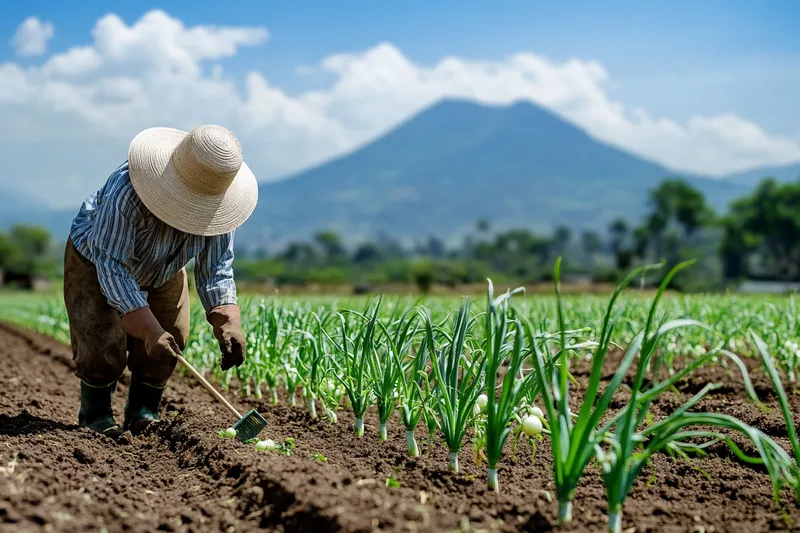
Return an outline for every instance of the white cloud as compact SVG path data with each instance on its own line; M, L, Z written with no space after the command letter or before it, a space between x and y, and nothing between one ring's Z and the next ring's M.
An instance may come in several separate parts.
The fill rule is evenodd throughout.
M241 90L222 66L243 47L262 45L270 36L265 28L189 26L155 9L130 26L114 14L97 20L91 42L51 56L40 65L25 68L12 62L0 66L0 123L0 155L32 191L52 189L46 196L71 205L100 183L126 154L128 140L140 129L154 125L167 125L187 129L206 122L225 124L240 136L247 160L261 178L277 177L356 147L442 97L456 97L503 105L523 98L546 107L581 126L596 137L677 169L716 175L764 164L781 164L800 160L800 140L766 133L758 125L735 115L699 116L683 122L652 116L640 107L631 109L609 97L610 75L599 62L573 59L561 63L527 52L496 61L474 61L448 56L430 67L416 64L388 42L359 53L330 55L315 66L298 66L299 74L322 73L334 80L328 88L290 96L255 70L245 74ZM12 171L0 179L17 179Z
M37 56L45 54L47 48L47 44L54 34L54 28L52 24L48 22L43 22L35 17L27 17L18 27L10 42L16 53L21 56Z

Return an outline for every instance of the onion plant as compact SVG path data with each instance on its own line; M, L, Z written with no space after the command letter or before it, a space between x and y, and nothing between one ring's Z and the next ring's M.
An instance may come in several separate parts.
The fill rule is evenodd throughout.
M524 361L530 354L530 347L526 348L524 342L527 337L532 345L542 336L531 335L510 307L509 302L512 295L520 291L508 292L494 299L492 283L489 279L488 300L486 317L484 350L486 354L486 388L489 393L486 408L486 421L485 440L489 489L500 492L497 477L497 466L507 439L512 432L511 424L522 406L530 406L530 411L541 390L541 380L534 370L525 374L522 366ZM564 349L544 363L544 374L551 373L560 355L591 346L592 342L573 344L565 341ZM506 365L505 373L499 386L497 384L499 369ZM569 332L570 336L584 330L577 332ZM513 340L508 340L508 336L513 336Z
M800 503L800 443L787 395L775 364L764 341L754 332L749 331L750 335L773 386L781 412L784 418L791 447L793 460L791 464L791 471L783 475L784 479L793 489L795 493L795 499ZM778 500L778 492L781 484L773 476L773 482L775 489L775 499Z
M303 377L303 395L311 417L317 419L316 400L320 396L327 413L329 409L327 398L331 392L328 388L329 382L326 378L326 342L324 332L326 323L331 315L327 313L323 319L315 311L310 311L302 331L304 339L301 348L298 366ZM312 333L311 328L312 322L314 328Z
M422 415L427 431L428 437L426 451L426 455L430 454L434 447L435 438L441 426L438 409L433 407L438 405L438 391L432 384L435 380L435 375L428 383L428 392L423 396L425 400L422 405Z
M377 322L383 334L384 341L371 354L369 367L372 386L376 401L379 420L379 438L384 442L387 438L387 423L394 411L398 398L398 386L401 379L404 375L403 360L412 342L417 329L416 324L417 315L413 313L413 308L408 308L396 323L392 324L392 331L381 322ZM380 305L380 298L375 313Z
M300 348L294 344L290 344L289 348L286 353L286 357L281 366L281 371L287 391L289 405L293 407L296 406L296 392L303 380L303 377L299 371L300 363Z
M523 360L528 356L523 347L524 332L518 318L509 319L508 299L519 290L508 292L494 299L492 280L488 280L487 312L485 314L484 349L486 369L486 388L488 392L486 411L485 447L488 466L488 484L490 489L499 491L497 476L497 465L502 454L503 447L511 431L510 425L515 408L535 381L533 373L520 380L517 375L521 372ZM508 359L508 365L500 387L499 399L497 393L497 373ZM512 334L513 341L506 340Z
M772 303L764 304L762 313L758 317L753 326L757 328L767 340L769 345L775 347L770 354L770 359L775 367L780 369L783 375L788 382L793 384L797 382L797 375L800 370L800 347L797 341L800 334L800 327L797 321L797 307L794 297L790 297L784 309ZM762 338L762 345L767 345ZM754 350L758 352L758 346ZM752 334L748 336L752 339Z
M467 340L475 319L470 320L468 302L465 298L454 321L452 334L447 336L443 350L432 348L430 352L433 370L437 385L437 407L441 429L450 454L449 467L451 471L458 472L458 455L461 450L466 432L475 417L474 406L483 386L483 377L486 360L481 350L474 350L468 356L467 351L468 345ZM429 338L433 338L433 327L429 319L425 324L426 332Z
M471 436L473 455L473 461L476 467L480 467L483 463L487 461L486 454L487 423L486 425L487 416L477 403L474 409L475 416L473 419L471 427L472 429L472 438Z
M402 420L405 427L405 434L408 452L411 457L419 457L419 450L415 435L416 428L428 405L429 396L426 391L429 378L427 367L429 360L429 351L434 339L429 338L426 330L414 354L408 362L403 363L402 355L398 357L403 369L398 379L401 412ZM427 310L417 309L417 318L422 317L425 324L430 320ZM410 341L406 346L411 349ZM413 340L414 334L409 337Z
M751 438L762 453L763 462L780 469L781 458L772 454L764 435L732 417L714 413L688 413L696 404L716 386L710 383L687 402L664 419L641 431L637 429L647 420L652 402L662 393L674 387L677 381L700 365L718 355L730 357L741 371L749 397L756 397L743 363L734 354L723 351L709 353L694 361L686 369L671 374L663 381L658 380L662 364L656 356L658 346L669 332L694 326L704 327L703 323L690 319L675 319L656 327L654 320L659 302L670 281L679 270L691 262L686 262L674 267L663 280L652 303L647 323L628 348L617 371L606 389L605 394L614 393L638 354L638 362L628 402L621 412L611 418L604 426L593 432L595 452L602 466L609 510L608 531L620 533L622 508L636 478L653 454L665 449L680 450L695 446L688 439L705 438L715 440L724 439L717 431L687 431L688 427L696 425L712 426L740 432ZM652 370L651 379L645 386L645 375ZM735 453L741 453L737 447L731 446Z
M513 437L511 448L512 457L516 456L519 439L524 434L531 448L531 460L533 461L537 447L534 439L542 441L544 435L549 435L549 425L541 409L528 403L524 398L513 414L517 424L516 428L512 432Z
M337 411L341 405L343 399L346 395L346 389L337 380L328 378L325 381L324 389L319 390L325 390L325 394L322 394L321 399L324 405L324 412L331 423L338 423L338 418ZM326 374L329 372L326 368Z
M311 419L317 419L316 404L316 398L319 387L320 375L325 373L319 371L320 361L324 357L318 357L315 345L309 339L304 337L302 342L299 343L296 362L296 373L298 377L298 386L302 388L302 397L308 409Z
M261 319L258 324L259 338L265 340L261 349L265 356L265 360L259 370L260 376L271 392L271 400L273 404L278 404L278 382L280 373L285 372L284 363L288 360L293 349L292 338L286 327L286 317L287 309L275 306L269 307L261 303Z
M331 342L341 359L335 357L331 359L333 363L331 370L334 376L343 386L349 399L355 418L354 432L357 437L362 437L364 433L363 417L371 401L372 390L369 373L371 359L374 357L378 316L378 306L375 306L372 316L358 330L351 339L347 318L341 313L337 313L340 325L340 334L341 342L338 342L326 333L327 338Z
M783 448L767 435L731 416L719 413L687 412L718 385L708 383L702 390L669 416L642 431L633 431L627 435L625 419L618 421L614 435L605 439L606 447L597 446L597 456L602 467L609 508L608 529L610 533L620 533L622 529L622 507L636 479L653 454L662 451L679 454L685 457L688 452L700 452L705 448L717 442L724 442L738 458L746 463L764 465L773 481L776 498L784 479L795 481L796 477L792 471L792 461ZM716 430L691 430L692 426L701 427L713 427L739 433L752 442L761 457L751 457L745 454L727 433L722 433ZM633 412L641 413L641 404L630 403L625 410L626 415Z
M561 357L548 373L546 363L553 358L549 339L541 343L532 340L533 361L550 429L553 452L553 472L559 508L559 522L564 523L572 520L572 502L577 485L587 466L595 454L595 430L610 404L614 392L622 382L625 372L618 372L598 400L599 388L602 375L602 366L608 351L614 324L619 315L613 315L614 305L625 287L645 269L637 268L620 283L613 293L606 311L601 332L592 360L592 367L586 393L575 422L569 407L569 357ZM561 339L559 351L563 352L567 346L563 304L560 293L560 257L555 265L555 285L557 305L557 314Z

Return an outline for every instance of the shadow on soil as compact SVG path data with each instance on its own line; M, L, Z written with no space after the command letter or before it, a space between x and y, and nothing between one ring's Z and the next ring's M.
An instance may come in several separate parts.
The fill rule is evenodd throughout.
M79 428L79 425L70 424L66 424L56 421L39 417L31 414L27 411L22 411L19 415L11 416L0 413L0 435L9 436L15 436L34 435L61 430L74 430Z

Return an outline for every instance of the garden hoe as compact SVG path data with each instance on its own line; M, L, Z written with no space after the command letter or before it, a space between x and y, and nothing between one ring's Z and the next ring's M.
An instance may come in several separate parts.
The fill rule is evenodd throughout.
M232 426L236 431L236 436L240 441L245 442L256 438L259 434L267 425L267 421L255 410L251 410L243 417L239 413L214 387L179 354L175 354L177 358L211 394L231 412L239 420Z

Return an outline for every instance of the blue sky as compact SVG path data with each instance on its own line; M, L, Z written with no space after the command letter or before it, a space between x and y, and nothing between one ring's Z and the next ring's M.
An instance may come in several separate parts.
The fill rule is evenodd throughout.
M548 107L599 138L675 169L717 175L761 165L784 164L800 160L800 49L800 1L717 0L656 2L610 1L406 1L160 2L105 2L86 0L64 9L55 1L5 2L0 19L0 33L9 45L0 48L0 123L20 124L24 129L0 144L0 157L29 172L28 192L41 191L55 168L69 176L56 197L70 203L100 181L113 159L97 155L99 146L118 159L132 134L156 121L183 128L214 121L232 125L253 157L258 176L278 177L358 146L441 97L466 97L489 103L506 103L520 97ZM17 55L10 39L28 16L54 26L44 54ZM74 61L75 47L92 47L93 65L79 75L47 68L51 62ZM213 37L215 50L205 55L190 34L196 26L228 27L235 37ZM160 43L124 37L158 8L166 15L150 18L140 35L163 28L173 32ZM107 40L124 49L119 57L94 41L93 30L103 23ZM71 146L54 149L54 135L69 129ZM164 87L161 81L172 68L184 73ZM31 154L55 154L31 167ZM267 40L246 31L255 26L269 32ZM174 94L178 105L164 103L164 94ZM338 54L349 54L332 62L325 59ZM172 31L178 21L186 30Z
M86 41L97 18L112 11L131 23L151 8L161 8L188 24L261 25L268 27L271 37L265 46L240 52L228 69L257 69L286 90L295 91L315 86L315 80L297 76L293 68L300 64L313 64L332 52L358 51L383 41L393 42L413 61L431 64L447 54L485 60L499 58L521 51L531 51L557 60L574 56L601 61L615 79L613 93L631 105L641 105L656 113L683 119L695 113L719 113L734 110L773 131L800 135L800 105L786 106L800 86L800 2L788 0L720 0L651 2L614 0L601 2L513 0L507 1L452 0L387 2L365 1L202 2L188 1L110 3L96 0L81 0L64 9L55 1L6 2L0 18L0 35L11 35L19 22L31 15L54 22L57 31L50 47L58 51ZM0 61L12 55L8 47L0 55Z

